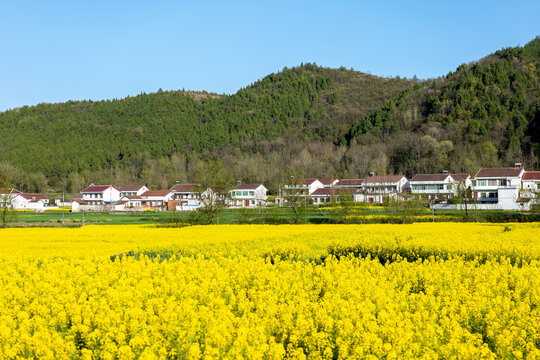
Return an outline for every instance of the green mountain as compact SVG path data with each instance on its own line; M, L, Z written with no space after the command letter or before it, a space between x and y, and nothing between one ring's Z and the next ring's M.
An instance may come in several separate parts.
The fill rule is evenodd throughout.
M204 162L219 160L239 180L246 182L262 181L273 187L293 171L315 176L360 177L372 171L382 174L400 172L410 176L416 172L455 171L473 171L481 166L503 166L519 160L529 167L538 166L540 149L540 39L536 38L525 46L500 50L476 62L462 65L444 77L425 81L378 77L342 68L332 69L306 64L269 75L232 95L177 91L160 92L110 101L80 101L24 107L0 113L0 176L25 191L69 190L77 191L88 182L119 183L145 182L156 187L168 187L176 181L195 181L194 175Z

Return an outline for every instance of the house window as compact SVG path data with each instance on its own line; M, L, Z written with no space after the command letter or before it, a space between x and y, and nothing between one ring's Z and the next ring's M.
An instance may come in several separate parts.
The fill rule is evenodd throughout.
M486 186L487 184L487 180L477 180L476 183L477 186Z
M249 191L249 195L252 196L254 196L254 191Z
M248 191L243 191L243 196L248 196Z

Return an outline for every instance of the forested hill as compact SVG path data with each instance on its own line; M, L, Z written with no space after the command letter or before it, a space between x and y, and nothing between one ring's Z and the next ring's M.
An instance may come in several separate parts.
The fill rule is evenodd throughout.
M156 187L168 187L176 181L195 181L192 175L201 164L218 159L234 178L245 182L262 181L272 186L293 170L311 176L361 177L370 171L385 173L402 172L410 176L416 172L455 171L474 171L480 166L503 166L519 160L529 167L537 167L540 150L540 38L524 46L500 50L479 61L463 65L444 77L427 81L377 77L343 68L330 69L308 64L272 74L232 95L222 95L177 91L160 92L110 101L82 101L24 107L0 113L0 176L25 191L46 191L50 189L78 191L86 183L124 183L143 182Z

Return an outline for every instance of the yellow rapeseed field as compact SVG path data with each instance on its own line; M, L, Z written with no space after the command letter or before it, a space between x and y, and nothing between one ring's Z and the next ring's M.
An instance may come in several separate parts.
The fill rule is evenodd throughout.
M540 358L540 224L490 224L419 223L407 225L247 225L195 226L178 229L135 226L88 226L81 228L4 229L0 231L0 358L69 359L206 359L228 358L279 359L285 358L342 359L536 359Z

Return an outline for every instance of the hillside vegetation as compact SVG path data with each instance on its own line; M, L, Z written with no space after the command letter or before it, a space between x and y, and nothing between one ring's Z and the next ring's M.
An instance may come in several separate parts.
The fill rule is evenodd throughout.
M417 172L473 171L482 166L504 166L520 160L529 168L537 166L540 152L540 39L536 38L525 46L500 50L476 62L462 65L444 77L425 81L378 77L342 68L330 69L307 64L269 75L232 95L223 95L178 91L157 92L118 100L96 101L80 101L24 107L0 113L0 175L22 190L31 191L63 190L78 191L88 182L115 183L143 182L156 187L167 187L176 181L196 181L191 174L205 162L219 160L232 174L233 178L246 182L262 181L272 187L276 185L292 171L314 176L362 177L371 171L381 174L400 172L410 176Z

